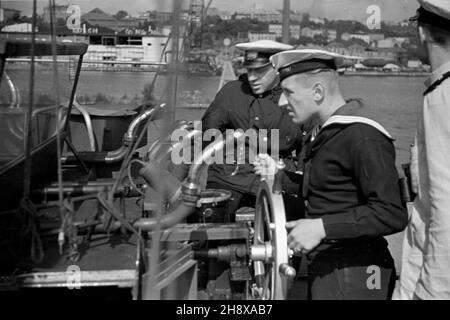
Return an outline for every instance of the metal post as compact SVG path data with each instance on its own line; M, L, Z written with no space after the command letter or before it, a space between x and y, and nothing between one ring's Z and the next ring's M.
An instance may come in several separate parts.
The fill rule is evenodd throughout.
M177 102L178 71L179 67L179 49L180 27L180 16L181 12L182 0L174 0L173 3L172 37L172 53L171 62L169 67L170 73L169 84L168 107L166 111L167 115L166 119L169 123L173 123L175 120L175 110Z
M284 43L288 44L290 39L290 0L284 0L283 11L283 16L282 39L283 43Z

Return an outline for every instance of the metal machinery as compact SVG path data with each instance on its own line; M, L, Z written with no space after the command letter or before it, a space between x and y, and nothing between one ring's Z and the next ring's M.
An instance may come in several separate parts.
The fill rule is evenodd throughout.
M208 10L213 0L209 0L205 7L205 0L190 0L189 5L187 23L183 39L183 46L181 54L184 68L189 74L206 75L214 75L218 73L218 68L215 59L217 52L211 49L205 49L203 45L204 21Z
M195 145L203 134L186 121L177 122L157 139L145 139L151 124L165 114L165 105L161 104L126 115L129 120L123 130L123 138L119 145L105 141L109 148L98 147L98 129L91 111L75 102L76 90L87 45L31 38L23 39L0 38L0 193L0 291L21 290L36 290L40 288L93 288L108 287L129 288L129 296L135 299L286 299L290 281L296 274L290 264L286 238L284 206L280 186L282 169L273 180L265 179L261 182L255 210L237 211L234 222L224 222L217 219L231 195L227 190L204 190L204 176L209 162L215 153L243 136L238 132L224 140L217 140L196 154L192 165L174 164L170 157L182 145ZM73 108L81 115L88 138L87 149L79 148L72 125ZM177 129L186 131L183 141L173 141L170 133ZM41 64L38 57L54 57L52 66ZM75 61L76 68L69 67Z
M164 108L160 106L145 110L130 122L121 146L111 151L77 151L70 141L67 129L80 70L79 65L72 89L68 95L68 102L55 105L50 101L46 104L35 103L30 126L34 141L27 156L22 143L28 129L23 125L23 119L30 106L25 103L18 105L13 101L24 100L26 89L11 85L17 73L2 77L2 86L13 102L1 105L2 120L9 119L3 125L0 182L2 195L1 208L1 289L7 289L79 286L84 287L118 286L131 288L135 299L192 299L203 298L248 299L267 298L282 299L286 297L288 279L293 276L293 271L288 265L288 254L284 221L284 208L281 195L272 191L272 181L262 181L255 213L236 213L236 223L214 223L215 210L220 210L231 194L224 190L203 190L201 181L209 158L234 139L240 137L238 133L227 140L215 142L208 146L194 165L173 165L169 157L178 144L197 140L202 134L186 122L175 123L174 128L185 129L187 134L183 142L171 141L170 136L158 139L150 146L145 145L136 152L145 130ZM29 55L30 45L25 41L2 40L1 48L2 70L8 57ZM57 42L57 52L66 55L78 55L78 63L81 64L86 45ZM68 153L61 152L62 181L55 183L58 173L56 139L69 146ZM51 55L51 44L47 41L36 41L35 49L40 56ZM24 195L26 179L24 169L27 157L30 161L29 180L29 193ZM96 168L110 168L111 178L98 178ZM54 110L62 110L59 134L54 119ZM91 121L86 121L86 129L92 132ZM13 137L20 142L13 145Z

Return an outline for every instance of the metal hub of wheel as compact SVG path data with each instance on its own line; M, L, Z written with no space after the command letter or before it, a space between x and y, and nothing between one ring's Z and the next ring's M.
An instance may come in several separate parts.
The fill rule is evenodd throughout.
M287 243L287 232L285 228L286 220L285 209L282 194L276 194L272 192L273 180L266 180L261 182L257 197L255 209L254 239L251 248L250 256L253 262L255 281L252 290L253 297L259 299L283 300L287 299L289 280L295 277L295 269L289 266L289 251Z

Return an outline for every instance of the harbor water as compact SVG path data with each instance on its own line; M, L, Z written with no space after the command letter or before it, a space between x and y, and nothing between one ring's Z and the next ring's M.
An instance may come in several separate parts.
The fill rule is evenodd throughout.
M358 97L366 100L371 107L373 113L393 136L397 154L397 166L400 170L401 164L409 161L409 149L414 137L414 131L417 125L421 109L425 77L377 77L343 76L341 80L341 88L346 98ZM154 73L100 72L84 72L81 76L78 88L78 95L94 95L101 93L119 99L124 96L131 97L141 94L145 84L153 81ZM220 77L213 77L187 76L183 75L178 77L178 102L176 112L176 119L194 120L200 119L205 109L195 108L195 104L206 107L213 99L218 89ZM155 87L155 95L158 99L163 93L167 84L167 78L159 75Z
M401 175L401 164L409 162L410 148L419 119L423 101L424 82L427 77L400 77L396 76L376 77L353 76L342 76L340 81L341 88L346 99L355 97L362 98L370 105L372 113L378 118L395 140L394 144L396 149L396 164ZM93 94L97 92L101 92L119 97L125 94L129 96L140 94L145 83L150 82L155 74L145 73L111 73L85 72L80 79L79 92ZM200 104L207 104L213 100L218 88L220 77L206 77L194 76L189 77L183 75L178 78L178 103L176 113L176 119L193 120L200 119L205 109L193 108L188 108L192 102L190 97L198 97ZM397 273L400 271L401 261L400 262L403 233L399 233L388 237L389 247L396 263ZM155 88L155 94L158 98L163 92L168 81L164 76L160 76Z
M341 88L346 98L363 98L371 106L372 112L380 121L390 133L394 139L397 156L396 163L400 173L401 164L409 162L409 151L419 119L422 103L425 77L403 77L399 76L371 77L353 75L341 77ZM135 105L141 99L144 86L152 82L156 74L144 72L109 72L83 71L80 78L77 93L77 98L88 97L94 98L100 95L110 101L105 103L117 108L132 108L132 105L127 105L126 101L132 101ZM219 85L220 77L208 77L180 75L178 79L178 92L176 114L176 119L191 120L196 120L200 119L207 105L213 100ZM397 271L399 273L402 233L388 237L391 251L396 261ZM154 88L154 96L158 100L165 95L168 80L167 76L159 75ZM40 71L36 76L36 92L49 90L51 85L39 80L40 77L44 78L46 71ZM14 78L15 84L27 78L29 74L22 70L14 70L11 74ZM159 102L165 102L163 97Z

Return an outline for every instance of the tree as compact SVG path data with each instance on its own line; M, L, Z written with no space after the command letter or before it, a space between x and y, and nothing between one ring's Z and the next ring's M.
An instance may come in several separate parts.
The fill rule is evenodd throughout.
M327 44L327 38L322 35L315 35L313 38L313 43L315 44L322 45L322 46Z
M127 11L121 10L119 11L114 15L112 16L115 18L119 20L123 19L128 16L128 15Z

